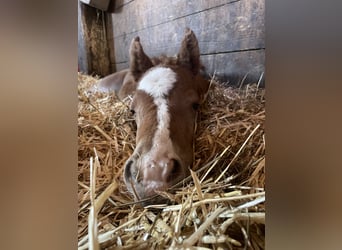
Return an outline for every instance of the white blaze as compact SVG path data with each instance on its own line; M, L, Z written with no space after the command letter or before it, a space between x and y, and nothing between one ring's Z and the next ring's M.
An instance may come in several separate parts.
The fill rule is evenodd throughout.
M158 67L154 69L153 69L147 73L139 83L138 89L144 91L152 96L152 97L157 98L162 98L169 93L173 86L176 81L176 73L172 70L170 68Z
M168 105L167 101L167 97L171 89L173 88L176 81L176 73L169 68L159 67L153 69L146 74L139 83L138 89L143 91L147 93L153 97L154 103L157 108L157 123L158 121L157 130L153 138L151 151L147 154L145 159L147 164L150 164L153 168L153 163L152 161L158 153L158 148L161 146L167 150L172 150L172 145L170 137L170 117ZM165 144L161 145L162 141Z

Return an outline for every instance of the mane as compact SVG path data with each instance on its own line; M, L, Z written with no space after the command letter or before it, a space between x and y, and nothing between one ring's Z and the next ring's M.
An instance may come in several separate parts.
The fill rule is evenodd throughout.
M165 54L161 54L160 56L151 58L153 65L156 66L160 65L163 66L174 66L179 65L178 59L177 56L171 57L166 56Z

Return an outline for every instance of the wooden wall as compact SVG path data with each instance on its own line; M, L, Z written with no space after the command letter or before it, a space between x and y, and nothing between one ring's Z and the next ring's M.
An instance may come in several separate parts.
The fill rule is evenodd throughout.
M89 74L96 74L102 76L112 73L110 58L109 53L109 44L107 39L106 22L106 17L108 14L100 10L94 8L88 5L78 2L78 63L79 71Z
M185 27L191 28L195 33L198 39L201 53L201 59L209 74L215 73L223 80L232 83L238 83L248 73L246 81L257 81L264 70L265 56L265 37L264 22L265 5L264 0L160 0L156 1L150 0L116 0L115 4L111 6L108 28L110 31L109 42L112 70L119 70L128 67L128 49L132 38L139 35L144 48L147 54L151 56L156 56L162 53L173 55L177 53L183 36Z
M104 65L111 73L128 67L129 62L128 51L131 40L136 36L140 36L142 44L147 54L151 56L156 56L162 53L169 55L175 55L178 51L184 32L185 27L191 28L195 33L198 39L201 53L201 59L206 68L207 73L211 75L216 71L216 75L222 80L234 84L239 84L247 73L246 82L256 82L264 71L265 55L265 32L264 28L265 0L112 0L105 17L106 34L109 51L108 58L110 65Z

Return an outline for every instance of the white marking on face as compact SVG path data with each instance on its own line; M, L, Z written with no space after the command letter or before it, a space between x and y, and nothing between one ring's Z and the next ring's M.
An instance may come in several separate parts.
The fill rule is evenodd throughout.
M152 147L150 151L144 158L144 166L154 166L156 164L162 167L167 164L163 162L154 162L154 158L155 159L159 158L157 154L171 152L173 152L173 148L172 143L170 137L170 116L168 104L167 97L171 89L173 88L176 81L176 73L170 68L160 67L153 69L145 75L139 83L138 89L143 91L153 97L153 101L157 108L157 129L154 135L152 143ZM160 147L163 147L163 152L159 152Z
M153 69L146 74L139 83L138 89L144 91L149 94L153 97L155 98L162 97L168 94L171 89L172 89L174 84L176 81L176 73L172 70L170 68L158 67L154 69Z

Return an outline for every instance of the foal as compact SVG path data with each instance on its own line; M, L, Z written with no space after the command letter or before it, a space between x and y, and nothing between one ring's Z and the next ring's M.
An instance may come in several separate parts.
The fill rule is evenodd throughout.
M126 162L124 172L124 179L129 191L133 193L137 201L156 195L159 191L164 191L185 178L188 174L193 161L193 150L194 130L197 110L208 89L209 83L199 73L201 65L199 48L197 39L191 29L187 29L177 56L173 58L165 57L151 59L145 54L138 36L133 40L130 47L130 79L123 83L119 91L126 92L131 89L135 89L131 106L132 111L134 112L137 126L136 147L132 155ZM153 202L160 202L156 198ZM145 205L152 202L148 200Z

